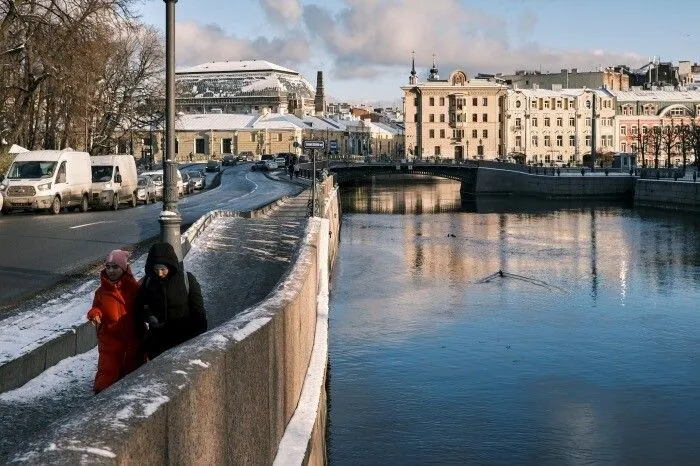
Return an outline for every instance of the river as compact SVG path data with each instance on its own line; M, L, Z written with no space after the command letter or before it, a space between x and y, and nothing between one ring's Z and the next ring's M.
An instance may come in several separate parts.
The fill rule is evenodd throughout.
M700 464L700 221L696 215L634 209L628 205L533 201L525 199L483 199L461 203L458 182L428 178L384 180L342 190L343 216L340 252L331 283L329 378L329 458L332 464L496 464L500 465L655 464Z

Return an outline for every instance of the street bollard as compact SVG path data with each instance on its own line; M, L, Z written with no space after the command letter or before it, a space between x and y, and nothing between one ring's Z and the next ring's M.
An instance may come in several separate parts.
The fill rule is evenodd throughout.
M697 176L697 171L693 173L693 182L696 182Z
M580 171L582 176L584 176L585 172L585 169L583 168L582 167Z
M607 168L605 168L604 172L606 177L607 176L609 175L609 169Z

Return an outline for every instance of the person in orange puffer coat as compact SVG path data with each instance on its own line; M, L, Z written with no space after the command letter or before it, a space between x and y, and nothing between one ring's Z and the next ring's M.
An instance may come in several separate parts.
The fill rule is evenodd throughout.
M93 387L93 391L97 394L140 366L145 362L145 354L141 340L136 336L134 320L134 305L140 286L134 277L128 264L128 253L121 250L113 250L106 258L104 268L100 274L100 286L96 291L92 306L86 317L97 327L98 351L98 365Z

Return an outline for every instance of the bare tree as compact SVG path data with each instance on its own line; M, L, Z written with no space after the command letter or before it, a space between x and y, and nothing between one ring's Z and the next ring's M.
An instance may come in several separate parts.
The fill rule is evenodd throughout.
M638 125L638 130L636 135L637 145L637 149L642 159L642 168L646 168L646 156L645 158L647 144L648 140L647 134L642 131L642 127Z
M661 141L667 157L666 167L669 168L672 166L671 158L678 141L678 135L674 124L672 119L671 121L671 125L662 127Z
M684 123L676 127L677 140L677 144L682 156L682 161L683 169L684 173L686 168L687 162L687 155L689 150L691 150L692 142L692 138L691 127Z
M663 132L661 126L653 126L647 133L647 138L649 146L652 150L654 154L654 168L657 169L659 168L659 158L661 150L663 143Z
M694 156L694 163L696 167L700 166L700 125L698 125L695 119L693 119L690 126L689 130L690 136L690 141Z

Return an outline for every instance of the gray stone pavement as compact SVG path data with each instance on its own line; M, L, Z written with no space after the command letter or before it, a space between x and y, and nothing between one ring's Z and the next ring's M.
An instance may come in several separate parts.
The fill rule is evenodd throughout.
M197 260L186 260L186 266L196 277L202 287L210 328L219 325L243 310L259 302L274 290L275 286L291 267L304 235L307 222L307 204L310 194L306 191L296 197L290 198L264 218L248 219L237 217L217 217L197 239L190 253Z
M301 245L307 223L307 203L311 193L308 189L296 197L287 200L263 217L255 219L236 217L219 217L213 220L195 241L185 260L187 270L193 272L201 284L210 328L216 327L237 314L259 302L273 291L285 273L290 270ZM22 400L0 399L0 465L12 457L11 452L21 450L23 445L54 422L61 422L61 418L78 409L92 396L91 389L94 372L85 366L95 363L95 350L74 359L62 372L75 375L61 380L49 376L47 381L38 382L51 387Z

